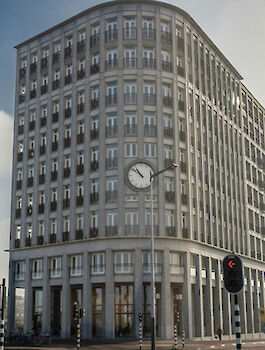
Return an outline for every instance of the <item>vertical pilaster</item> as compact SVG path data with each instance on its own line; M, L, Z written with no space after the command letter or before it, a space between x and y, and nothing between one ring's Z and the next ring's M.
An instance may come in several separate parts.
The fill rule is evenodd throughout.
M92 334L92 286L90 278L89 279L90 273L90 268L89 257L87 253L84 253L83 258L83 269L84 275L83 282L84 280L83 287L83 304L82 306L85 310L85 316L82 320L82 326L81 333L83 338L88 339L86 338L91 338Z
M163 339L169 339L171 338L173 334L173 330L172 325L173 324L172 317L172 300L171 296L170 275L170 253L169 249L165 249L164 251L163 258L163 275L162 280L161 297L161 301L163 306L161 309L161 324L162 326L161 331L161 335Z
M196 269L197 279L195 287L195 336L203 338L204 336L204 327L203 308L203 300L202 277L201 273L202 269L202 266L201 255L198 255L196 261Z
M44 256L43 261L43 303L42 324L42 331L43 333L50 332L50 327L51 321L50 323L51 307L51 290L49 280L49 271L48 260L47 256Z
M112 250L108 248L107 250L106 248L106 274L105 303L105 338L112 339L114 338L115 321L114 312L114 286L113 265L113 261Z
M70 337L70 328L71 306L71 287L69 283L69 272L67 254L64 254L62 258L62 268L63 266L62 275L62 306L62 321L61 334L62 338L66 338Z
M205 303L204 308L206 308L205 317L206 331L206 335L209 336L213 337L214 335L213 322L213 305L212 284L212 265L211 258L207 258L207 274L205 290Z
M32 309L33 303L32 296L33 298L31 283L31 276L30 259L28 258L27 257L26 262L25 289L25 304L24 323L24 331L29 333L32 329Z
M190 260L191 256L190 252L186 252L185 256L184 269L185 269L184 274L184 284L182 293L183 299L183 330L185 331L186 335L187 338L191 338L193 336L192 331L192 293L190 273Z

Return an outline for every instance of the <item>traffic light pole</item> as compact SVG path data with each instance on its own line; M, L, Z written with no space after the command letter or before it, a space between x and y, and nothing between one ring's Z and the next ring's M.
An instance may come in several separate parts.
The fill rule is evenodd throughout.
M235 320L235 324L236 342L236 349L242 349L241 336L240 318L240 311L238 302L238 298L237 294L234 294L234 300L235 306L234 304Z
M4 348L4 317L5 299L5 280L4 278L1 286L2 288L2 299L1 312L0 329L0 350L3 350Z

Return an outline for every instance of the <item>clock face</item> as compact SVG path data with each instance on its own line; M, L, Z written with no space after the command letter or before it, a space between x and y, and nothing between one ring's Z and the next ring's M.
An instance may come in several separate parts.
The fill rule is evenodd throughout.
M131 166L130 167L128 171L128 178L132 186L133 186L138 189L145 189L149 187L150 185L151 180L150 178L150 174L153 174L153 170L151 166L146 163L142 162L137 162L139 163L135 163Z

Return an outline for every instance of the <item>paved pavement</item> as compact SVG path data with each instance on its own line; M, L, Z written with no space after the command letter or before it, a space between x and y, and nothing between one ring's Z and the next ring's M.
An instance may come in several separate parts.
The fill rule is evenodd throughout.
M215 341L193 342L185 342L185 349L194 350L232 350L236 349L236 345L235 341L219 341ZM84 345L81 340L81 350L138 350L139 346L138 342L124 342L117 344L104 344ZM11 350L35 350L36 348L40 350L76 350L76 346L67 344L68 345L64 345L57 344L49 347L22 347L14 346L6 347L6 349ZM260 341L249 341L247 342L243 341L242 350L260 350L265 349L265 341ZM173 350L173 342L165 341L158 341L157 344L157 350ZM150 341L144 341L142 350L150 350L151 348ZM178 349L182 349L182 345L179 341L178 345Z

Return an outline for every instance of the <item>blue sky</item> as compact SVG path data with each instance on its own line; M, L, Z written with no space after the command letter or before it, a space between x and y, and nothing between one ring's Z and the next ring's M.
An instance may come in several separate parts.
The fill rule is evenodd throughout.
M0 243L0 279L2 275L7 276L8 256L2 251L8 247L9 239L9 225L10 203L12 142L14 99L16 52L13 46L94 5L108 1L96 0L0 0L0 194L0 232L1 236ZM264 67L265 57L265 47L264 43L265 31L265 0L168 0L167 2L177 6L187 11L202 28L222 52L238 70L244 79L244 83L260 102L265 106L265 96L264 91L265 71Z

